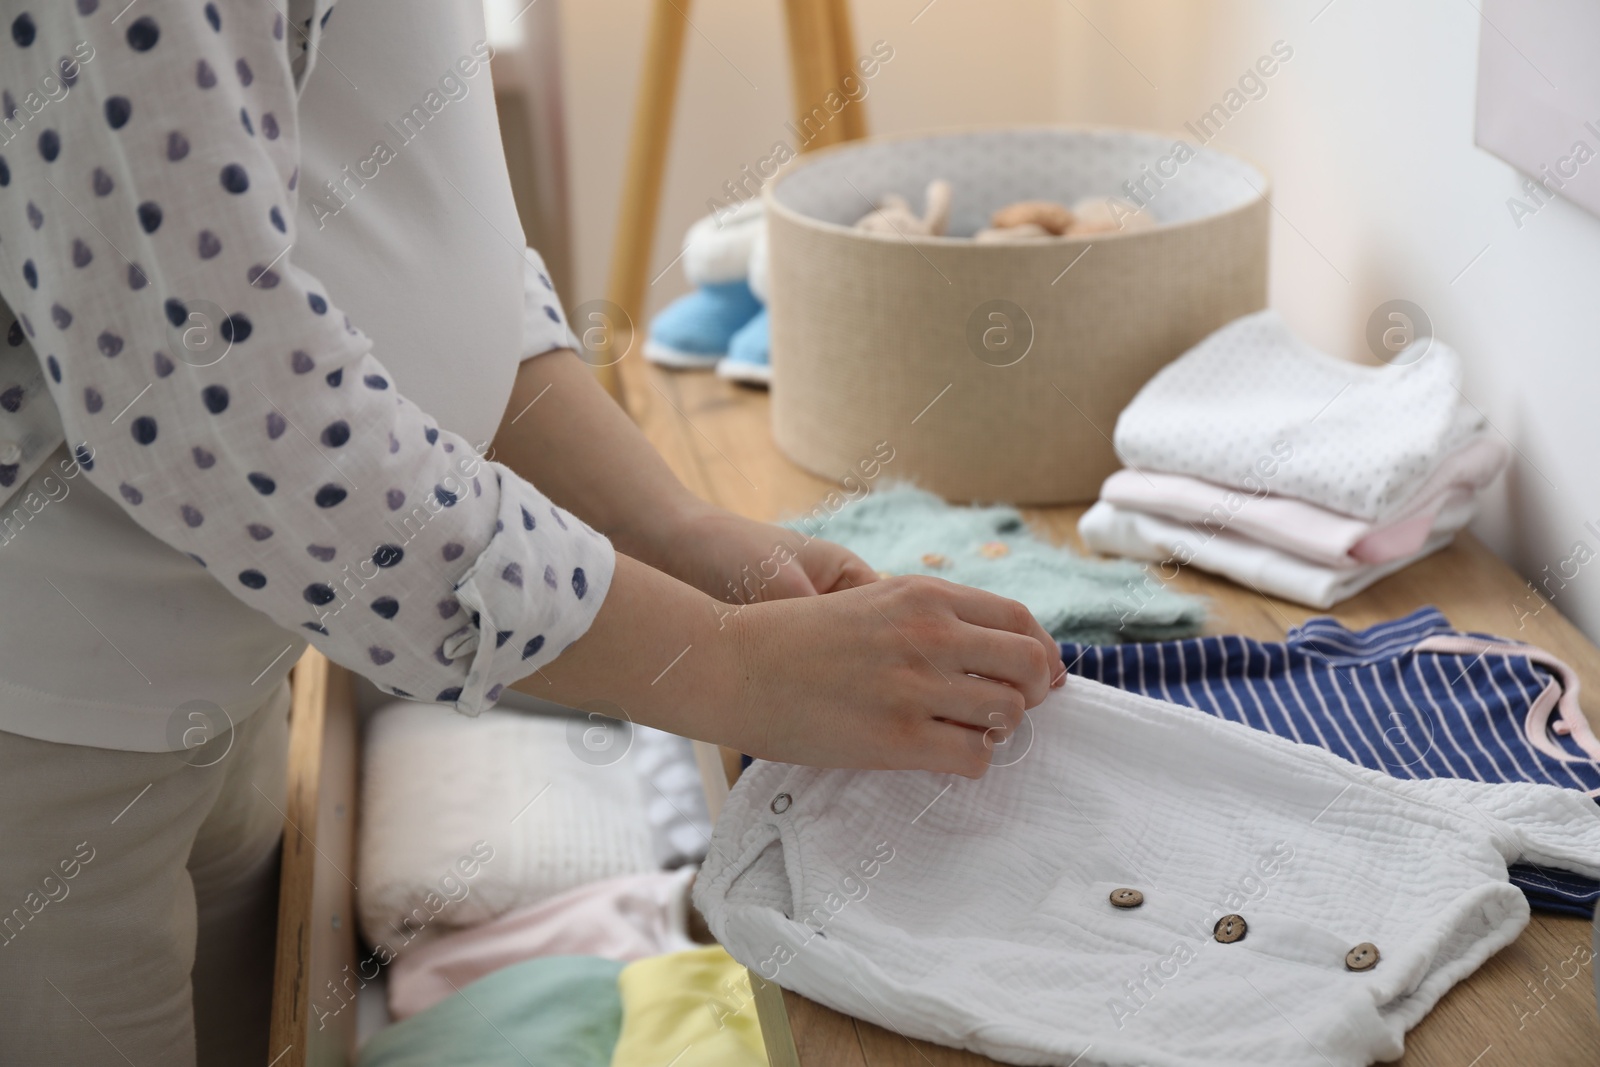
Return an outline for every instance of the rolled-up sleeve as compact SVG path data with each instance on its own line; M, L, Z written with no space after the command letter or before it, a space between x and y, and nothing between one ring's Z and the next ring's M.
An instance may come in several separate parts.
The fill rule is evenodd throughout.
M297 95L290 63L296 30L271 5L107 4L5 4L3 128L0 132L0 289L39 357L71 451L87 477L150 533L190 556L235 595L390 692L476 713L495 702L504 687L550 661L588 629L608 591L616 559L608 541L506 468L483 458L402 394L366 337L319 280L294 265L294 218L298 178ZM539 294L545 347L562 347L571 337L553 289Z

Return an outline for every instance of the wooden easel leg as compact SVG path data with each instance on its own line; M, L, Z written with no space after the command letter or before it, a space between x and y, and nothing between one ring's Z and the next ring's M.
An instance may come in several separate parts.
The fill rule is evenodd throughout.
M842 80L848 74L860 80L860 73L855 66L858 58L852 25L849 0L828 0L832 33L832 50L836 77ZM843 140L855 140L865 137L867 129L866 106L864 98L851 103L840 116L844 129Z
M690 0L655 0L636 99L633 125L614 242L608 290L609 299L623 309L630 321L634 340L642 336L646 280L658 217L666 156L670 140ZM613 365L597 369L597 376L613 398L626 407L619 367Z
M831 102L836 108L841 100L847 100L842 83L846 75L857 75L848 0L785 0L796 128L800 139L797 148L802 152L862 137L866 129L864 103L847 101L837 113L827 105Z

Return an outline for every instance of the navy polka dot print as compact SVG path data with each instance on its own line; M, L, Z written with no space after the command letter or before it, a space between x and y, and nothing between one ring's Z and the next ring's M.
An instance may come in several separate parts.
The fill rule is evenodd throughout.
M245 341L250 335L252 330L252 323L247 317L240 313L236 313L226 317L219 325L219 332L224 341L231 343L237 343Z
M207 0L165 6L73 0L47 10L37 1L8 13L0 112L29 124L0 151L0 279L14 315L0 321L8 350L39 361L79 467L118 504L249 605L316 641L336 660L373 677L384 690L478 709L583 634L610 582L610 544L564 517L529 484L482 459L468 442L418 409L338 303L338 281L312 282L287 246L299 173L297 57L314 47L277 12ZM543 267L530 255L523 320L552 348L565 346L566 330ZM47 75L72 88L74 102L29 116L17 98ZM0 377L0 420L28 414L33 398ZM93 68L84 63L83 39L95 45ZM17 472L0 463L0 489ZM462 640L479 629L477 652Z
M212 385L204 388L201 393L202 400L207 410L214 415L219 414L227 409L230 398L228 389L221 385Z
M142 17L137 19L129 26L126 36L129 46L137 52L146 52L154 48L160 36L160 32L155 20L149 17Z

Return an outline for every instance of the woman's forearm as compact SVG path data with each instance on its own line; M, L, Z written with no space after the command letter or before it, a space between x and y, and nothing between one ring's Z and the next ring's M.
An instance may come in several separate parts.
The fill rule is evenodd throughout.
M599 386L589 368L572 351L555 351L522 362L506 412L493 443L491 457L531 481L559 505L579 515L610 538L618 549L653 567L663 568L663 533L711 509L687 490L622 408Z
M726 625L727 612L706 594L619 552L610 591L591 628L552 663L514 684L515 689L554 702L625 718L694 738L737 746L743 739L733 715L742 702L737 630Z

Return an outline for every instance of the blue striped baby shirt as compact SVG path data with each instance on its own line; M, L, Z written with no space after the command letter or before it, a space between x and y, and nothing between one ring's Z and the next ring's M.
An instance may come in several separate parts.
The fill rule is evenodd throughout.
M1437 608L1429 607L1355 633L1329 617L1317 617L1290 631L1284 643L1268 643L1233 634L1174 641L1106 646L1062 643L1063 656L1070 672L1116 687L1183 705L1330 751L1350 761L1401 778L1453 777L1486 782L1536 782L1600 795L1600 748L1577 706L1577 680L1569 668L1542 650L1488 635L1456 632ZM1588 917L1600 896L1600 884L1568 873L1517 863L1510 876L1537 909Z

